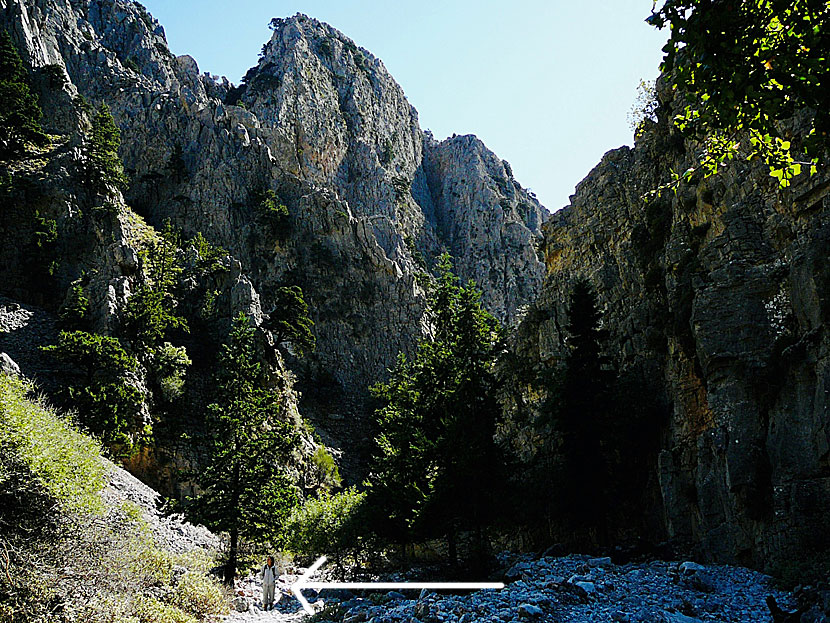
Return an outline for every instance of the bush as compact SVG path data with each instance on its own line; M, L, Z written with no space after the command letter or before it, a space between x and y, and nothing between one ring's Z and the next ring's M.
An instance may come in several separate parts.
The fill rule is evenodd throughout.
M84 277L83 275L71 284L64 303L61 308L59 313L62 325L68 329L79 329L84 328L87 322L89 307L89 300L84 291L83 285Z
M308 618L308 623L321 623L333 621L342 621L346 611L340 604L327 604L323 609Z
M184 612L174 605L164 603L155 598L139 595L133 599L132 606L132 615L129 619L121 620L125 622L135 620L141 623L196 623L196 618Z
M312 463L316 470L318 484L327 487L339 487L341 483L341 477L337 466L334 459L324 446L318 446L312 458Z
M59 64L48 64L40 68L40 73L46 80L49 86L54 89L61 89L68 84L68 79L64 70Z
M185 611L194 614L198 620L203 620L209 616L217 614L226 614L229 610L223 589L217 582L202 574L188 571L180 580L171 598L171 603Z
M138 65L134 57L130 56L123 61L123 65L134 73L139 74L140 70Z
M341 567L345 557L356 554L361 548L363 532L361 515L365 494L352 487L336 494L322 492L318 498L310 498L299 508L293 512L286 526L289 550L295 553L310 556L317 556L323 553L330 554L335 562Z
M197 232L195 236L188 241L185 248L188 255L191 259L196 271L197 276L203 276L212 272L219 271L224 271L228 268L220 262L229 253L223 248L213 244L205 238L201 232Z
M276 193L270 189L263 189L254 194L253 199L257 220L269 228L272 233L281 236L286 233L287 220L289 215L289 211L286 205L282 203Z
M309 315L309 307L304 299L302 289L298 286L283 286L276 289L275 304L264 326L273 332L276 344L291 343L300 355L307 351L313 351L316 344L316 339L312 331L314 323Z
M170 402L183 395L186 369L192 363L187 354L185 347L177 347L166 341L155 353L155 372L163 398Z

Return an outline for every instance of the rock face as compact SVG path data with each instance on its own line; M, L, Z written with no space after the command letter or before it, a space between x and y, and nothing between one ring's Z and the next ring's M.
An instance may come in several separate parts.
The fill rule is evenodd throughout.
M516 351L539 363L562 357L570 285L575 277L586 278L594 287L610 338L606 349L621 371L641 380L643 392L653 396L666 416L654 436L660 450L652 466L654 500L643 514L652 539L669 538L694 545L704 557L756 564L786 562L790 556L804 556L828 545L825 526L830 519L830 421L828 417L828 270L827 254L830 241L830 183L825 176L799 178L788 191L780 191L763 166L732 162L719 176L693 182L646 204L640 196L668 179L668 167L680 172L691 166L695 145L685 145L670 129L668 105L664 100L659 123L650 125L633 150L625 147L608 153L571 196L571 205L554 215L545 225L545 251L548 273L543 292L518 330Z
M478 280L486 306L508 323L538 293L545 268L537 249L547 211L513 179L511 170L474 137L458 137L439 143L419 128L417 114L381 62L332 27L302 15L272 21L273 35L240 87L200 71L193 57L171 55L162 26L138 3L127 0L0 0L0 25L10 33L36 81L48 64L64 69L69 83L58 89L40 88L45 130L71 137L65 153L48 161L49 205L69 223L76 200L59 180L71 174L84 124L77 112L77 95L109 106L122 135L120 155L130 179L124 202L153 227L169 219L188 238L198 233L227 251L231 277L220 284L197 284L192 295L215 289L222 310L245 310L260 326L275 309L277 287L300 284L315 324L316 350L300 360L284 352L301 382L306 408L326 440L345 446L345 462L353 461L355 445L367 441L361 423L367 386L385 376L400 351L410 352L424 332L425 287L433 260L442 250L452 251L461 277ZM94 310L97 331L116 331L119 315L134 286L138 243L129 240L129 223L115 223L115 246L106 226L94 243L79 245L82 264L63 263L58 280L60 293L83 271L96 275ZM151 455L138 454L130 468L169 493L169 475ZM29 296L31 288L19 288L9 279L4 294L55 310L55 302ZM267 191L289 214L276 225L261 206ZM14 245L0 251L0 263L26 274ZM269 363L282 379L287 371L279 355ZM327 414L350 415L346 432ZM18 224L10 224L6 233L13 236Z
M303 286L314 316L318 347L305 369L327 372L349 391L361 390L384 374L400 350L409 351L422 332L423 289L414 278L444 248L455 254L462 278L475 278L484 290L484 301L495 315L508 322L538 292L544 268L535 251L546 210L514 181L509 168L472 136L436 143L419 129L417 114L381 62L330 26L301 15L273 22L273 35L241 87L201 73L192 57L173 57L167 47L163 28L139 6L126 0L93 0L76 4L64 0L3 1L3 19L33 68L52 63L64 67L74 87L92 102L107 101L122 132L122 158L133 180L126 200L153 224L169 218L189 235L198 231L239 258L268 313L274 287L293 282ZM273 189L290 211L288 233L277 237L256 219L256 192Z

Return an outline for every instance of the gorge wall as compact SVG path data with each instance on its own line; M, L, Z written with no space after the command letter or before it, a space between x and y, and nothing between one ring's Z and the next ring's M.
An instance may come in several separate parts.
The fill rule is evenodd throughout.
M651 396L663 417L654 433L655 453L642 516L630 520L652 542L669 539L692 547L705 557L748 564L779 563L810 556L828 546L826 527L830 513L830 421L828 417L828 274L828 243L830 239L830 182L825 175L797 177L790 189L781 190L764 165L735 160L714 177L694 180L645 203L643 195L669 179L669 168L682 172L694 165L694 155L701 146L679 138L671 124L671 94L663 92L658 123L647 121L635 147L611 150L578 186L569 206L558 212L544 225L547 277L542 292L517 331L514 351L539 365L563 357L569 293L576 277L588 280L595 291L609 337L606 351L622 373L638 381L642 394ZM518 432L513 445L533 446L532 436ZM538 404L538 397L526 396L528 402Z
M384 377L399 351L409 352L428 329L423 318L429 267L443 249L452 252L460 277L478 282L485 306L505 323L521 320L511 337L513 352L537 367L563 357L569 290L575 278L586 278L596 291L610 339L606 349L621 371L641 384L664 416L653 432L655 449L635 529L650 539L686 542L711 559L761 564L826 546L830 499L830 428L827 415L830 290L830 181L824 176L798 178L791 189L780 192L762 165L734 161L720 175L683 186L647 203L642 195L691 165L697 145L685 142L672 131L667 93L655 124L648 121L634 148L612 150L578 187L570 206L552 216L514 178L512 169L471 135L439 141L420 129L416 112L379 60L331 27L303 15L273 20L273 34L241 86L201 72L192 57L171 55L161 26L139 4L124 0L0 0L0 25L10 33L39 86L46 130L66 139L17 171L30 184L0 216L3 315L13 329L0 342L27 373L45 380L55 372L17 332L18 300L48 327L71 282L87 272L96 331L114 333L137 276L136 258L151 229L169 219L189 237L198 232L227 251L223 275L192 283L192 292L216 291L225 317L244 309L259 327L262 356L281 380L292 419L312 415L325 444L345 449L347 460L366 439L361 401L369 384ZM73 101L78 94L109 105L122 134L121 156L131 179L116 216L91 219L101 198L85 194L79 162L84 122ZM277 348L265 327L280 285L301 285L314 322L317 350L301 359ZM19 241L36 237L31 190L37 189L39 214L56 219L61 263L47 289L32 283ZM258 196L268 189L289 209L286 224L274 230L259 213ZM517 422L510 442L520 456L538 440ZM52 64L66 72L67 84L48 87L42 70ZM134 471L161 470L153 456L141 456ZM298 375L306 401L298 406L292 374ZM541 396L527 393L526 402L538 406ZM517 414L507 404L506 421Z

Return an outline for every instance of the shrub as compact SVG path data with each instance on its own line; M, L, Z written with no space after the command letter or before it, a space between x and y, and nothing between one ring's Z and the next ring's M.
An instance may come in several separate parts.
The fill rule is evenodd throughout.
M323 609L308 618L308 623L321 623L333 621L342 621L346 611L340 604L327 604Z
M188 572L180 580L170 600L172 604L183 610L196 616L198 620L203 620L209 616L219 614L227 614L228 608L223 589L218 583L205 575L193 572Z
M174 605L164 603L155 598L139 595L133 598L132 607L132 616L142 623L196 623L196 618L184 612Z
M205 238L201 232L197 232L195 236L188 241L186 245L186 251L191 258L197 272L200 276L216 271L224 271L228 268L220 262L228 254L224 248L213 244Z
M130 70L134 73L139 74L140 70L138 65L134 57L131 56L126 58L123 62L123 66Z
M647 81L641 79L638 85L635 101L627 114L627 119L630 128L637 139L642 133L647 122L656 123L657 119L657 111L659 103L657 98L655 80Z
M255 208L257 220L269 228L273 234L284 235L285 233L289 212L287 206L281 202L276 193L270 189L264 189L254 194L253 201Z
M166 341L155 353L155 371L163 398L170 402L183 395L186 369L192 363L187 354L185 347L177 347Z
M180 182L186 179L188 175L188 170L184 160L183 151L181 144L177 142L174 146L167 164L167 170L170 171L173 181Z
M323 445L317 447L312 458L312 464L314 465L317 476L318 484L327 487L338 487L341 483L341 477L337 466L334 459Z
M321 493L319 497L306 500L304 504L293 512L286 527L288 549L294 553L311 556L319 555L322 551L331 555L337 564L342 566L343 558L354 554L361 549L363 533L361 515L365 494L352 487L336 494Z
M67 294L65 301L60 310L60 314L61 322L66 329L79 329L84 327L87 321L89 309L89 300L84 291L82 283L84 279L84 274L81 277L72 283Z

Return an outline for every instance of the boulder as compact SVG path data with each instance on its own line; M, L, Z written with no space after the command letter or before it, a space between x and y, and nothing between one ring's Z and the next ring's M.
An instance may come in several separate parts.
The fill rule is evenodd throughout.
M17 363L6 353L3 351L0 355L0 372L10 375L16 376L20 376L21 371Z
M233 609L238 612L248 612L250 608L250 602L248 598L243 596L238 596L233 599L232 604Z
M518 608L519 616L523 618L534 619L541 617L543 614L543 610L537 606L529 603L523 603Z

